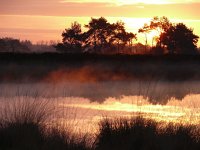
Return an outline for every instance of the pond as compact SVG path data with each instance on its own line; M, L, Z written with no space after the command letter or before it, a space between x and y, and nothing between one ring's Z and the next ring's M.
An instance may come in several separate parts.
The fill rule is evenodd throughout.
M51 125L60 125L70 127L75 132L86 132L95 133L97 130L99 121L104 118L134 117L139 115L145 118L152 118L158 121L183 123L186 124L198 124L200 121L200 81L179 81L175 82L165 81L143 81L135 80L133 81L119 81L85 82L78 82L50 83L43 82L37 83L4 83L0 84L0 93L1 107L5 104L20 101L26 102L33 101L48 102L48 106L54 106L54 110L52 112L51 118L48 118L47 123Z

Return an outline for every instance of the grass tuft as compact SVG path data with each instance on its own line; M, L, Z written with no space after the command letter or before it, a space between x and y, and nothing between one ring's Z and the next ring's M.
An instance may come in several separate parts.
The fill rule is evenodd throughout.
M110 149L120 150L175 150L179 149L183 150L200 150L200 141L196 138L200 136L200 131L198 126L188 125L176 124L172 124L162 125L154 120L141 118L140 116L136 118L128 119L105 119L100 123L99 132L97 136L95 145L97 150L112 150ZM194 131L196 134L195 136Z
M0 150L59 150L84 150L89 149L86 143L86 138L79 138L71 133L66 131L68 129L62 130L58 128L47 125L46 122L51 116L54 110L48 102L35 99L31 100L22 98L14 101L10 101L5 105L1 107L0 124Z

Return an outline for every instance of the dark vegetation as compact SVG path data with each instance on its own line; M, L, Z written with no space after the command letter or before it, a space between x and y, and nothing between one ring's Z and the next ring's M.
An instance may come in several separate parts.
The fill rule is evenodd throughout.
M54 111L53 107L48 102L35 99L33 101L28 99L18 100L11 102L9 101L5 106L1 106L0 115L0 149L3 150L61 150L83 150L90 149L86 145L85 138L77 137L71 133L66 129L62 129L62 130L57 127L53 127L45 122L53 115Z
M129 48L131 48L133 39L136 39L136 34L126 32L123 22L119 21L115 23L109 23L105 18L101 17L97 19L93 18L92 18L90 22L84 27L88 29L89 30L83 33L82 32L81 26L80 24L76 22L72 23L71 28L65 29L65 30L62 34L63 39L63 43L59 43L56 47L58 51L64 52L77 53L85 52L104 53L115 53L122 49L128 44Z
M112 54L151 54L156 55L173 54L192 55L200 53L197 45L199 37L193 33L193 30L182 23L173 23L169 21L167 17L155 17L148 23L144 24L144 26L138 30L138 33L127 32L125 27L125 23L121 21L118 21L114 23L110 23L106 18L102 17L98 18L91 18L88 24L84 25L85 31L84 33L80 24L77 22L72 23L70 27L64 30L62 34L62 43L53 41L48 42L42 41L36 44L32 44L31 41L25 40L26 41L21 41L17 39L9 38L0 38L0 52L12 52L16 53L39 52L54 52L56 51L62 53L79 53ZM137 34L142 33L145 35L145 44L138 43L134 42L137 41ZM148 39L148 34L152 32L152 31L158 33L153 38L150 45Z
M0 52L14 52L12 53L21 52L29 52L30 50L26 44L21 43L18 39L8 38L0 38Z
M62 91L66 90L70 90L70 94L74 96L87 98L94 101L101 102L110 97L118 98L123 95L127 96L132 95L141 95L149 99L150 102L164 104L172 97L181 100L188 94L199 94L200 92L199 84L200 78L200 72L199 68L200 62L200 55L165 55L161 56L153 55L117 55L89 54L47 53L38 54L38 53L21 54L17 53L0 53L0 78L1 88L0 95L1 95L8 90L4 85L11 84L24 84L31 85L40 84L42 88L35 86L36 89L27 92L31 94L36 91L42 94L42 89L46 91L49 90L48 97L63 96ZM57 89L61 89L56 94L54 90L55 85ZM41 84L51 84L51 87L46 87ZM91 95L91 89L96 89ZM16 90L11 87L11 89Z
M67 73L75 71L75 72L79 73L80 70L85 71L88 76L94 78L94 82L103 81L111 81L136 80L140 79L145 81L146 80L158 80L175 81L196 80L200 80L200 72L198 68L200 61L200 55L166 55L162 56L146 55L110 55L88 54L67 54L51 53L35 54L37 53L26 54L0 53L0 81L2 82L6 81L9 82L41 82L48 78L51 73L61 70L63 73L63 78L59 81L68 81L70 80L79 81L76 76L72 77L67 76L66 72ZM85 81L90 78L82 77L86 79Z
M199 37L193 33L193 29L188 28L185 24L181 23L174 24L169 21L168 18L164 17L158 18L160 17L154 17L150 22L149 24L146 24L140 29L139 30L140 33L144 33L146 38L146 47L147 45L147 34L152 31L157 31L159 35L158 37L154 37L152 40L152 46L151 53L154 54L197 54L197 45L198 39ZM153 44L155 39L156 43L155 47Z
M88 136L79 136L69 132L67 129L61 131L59 128L46 126L44 120L49 116L49 112L46 110L41 112L40 107L46 108L46 103L40 103L39 107L30 105L28 101L23 101L26 103L17 103L17 105L13 105L11 110L9 106L2 109L1 108L0 128L0 150L58 150L87 150L91 149L98 150L108 150L112 149L119 150L128 150L132 149L143 150L175 150L179 149L188 150L199 150L200 146L200 131L199 126L195 125L169 124L160 124L152 120L141 118L141 117L129 119L105 119L100 122L99 127L99 131L96 136L94 140L95 141L92 145L87 137ZM32 115L28 115L30 111Z
M97 137L95 145L97 150L108 150L112 149L119 150L174 150L180 149L181 150L198 150L200 147L200 131L198 126L189 125L175 124L170 123L166 125L162 126L162 124L154 121L150 119L146 119L139 117L138 118L128 119L109 119L103 120L100 124L100 131Z
M154 17L149 23L144 25L138 32L140 33L144 33L146 38L143 52L138 52L137 49L138 44L133 45L133 40L137 40L137 34L129 33L125 30L125 24L121 21L114 23L110 23L103 17L97 18L99 19L91 18L90 22L84 26L87 30L86 32L82 32L81 26L82 25L76 22L72 23L71 27L66 29L62 34L62 43L60 43L55 46L57 50L61 52L74 53L94 53L115 54L119 53L136 54L154 54L158 55L169 54L198 54L197 43L199 37L193 33L193 29L188 28L185 24L181 23L172 23L165 17ZM149 49L147 38L148 40L148 33L153 31L157 32L158 36L154 37L152 40L152 44Z
M48 41L50 42L40 41L35 44L34 44L30 41L29 40L21 41L19 39L9 38L5 37L7 38L0 38L0 53L8 52L17 53L31 53L38 52L36 53L47 52L54 52L56 51L54 47L51 45L55 45L57 43L54 41Z
M55 150L85 150L89 149L86 145L84 139L78 139L78 140L70 136L70 133L62 131L60 131L57 129L46 129L37 124L33 123L17 123L13 122L11 123L0 127L0 149L3 150Z

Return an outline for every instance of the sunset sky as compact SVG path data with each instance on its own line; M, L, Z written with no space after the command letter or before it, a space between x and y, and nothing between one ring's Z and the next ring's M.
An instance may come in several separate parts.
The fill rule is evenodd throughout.
M98 17L102 16L107 18L111 22L116 22L117 20L121 20L125 22L126 27L128 31L136 33L138 28L142 27L144 23L148 22L153 16L165 16L169 18L172 22L183 22L189 27L194 28L194 33L200 36L200 0L109 0L111 1L103 0L1 0L0 5L0 17L1 21L0 26L0 37L12 37L19 38L23 40L28 39L34 42L45 40L61 40L61 34L64 29L70 26L73 21L77 21L83 25L88 23L91 17ZM143 35L138 34L139 38L143 43Z

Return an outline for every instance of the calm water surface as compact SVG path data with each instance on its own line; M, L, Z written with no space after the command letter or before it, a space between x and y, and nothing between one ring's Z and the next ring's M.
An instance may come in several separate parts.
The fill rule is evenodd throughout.
M1 84L0 98L2 107L5 102L11 102L23 99L25 101L33 100L46 101L55 106L56 110L48 122L50 124L58 124L70 127L76 132L96 132L98 123L104 117L112 118L127 117L141 115L147 118L152 118L159 121L174 122L178 122L193 124L198 124L200 121L200 81L169 82L161 81L135 81L133 82L117 81L115 82L94 82L88 83L72 82L60 84L37 83L37 84L30 83L22 84Z

